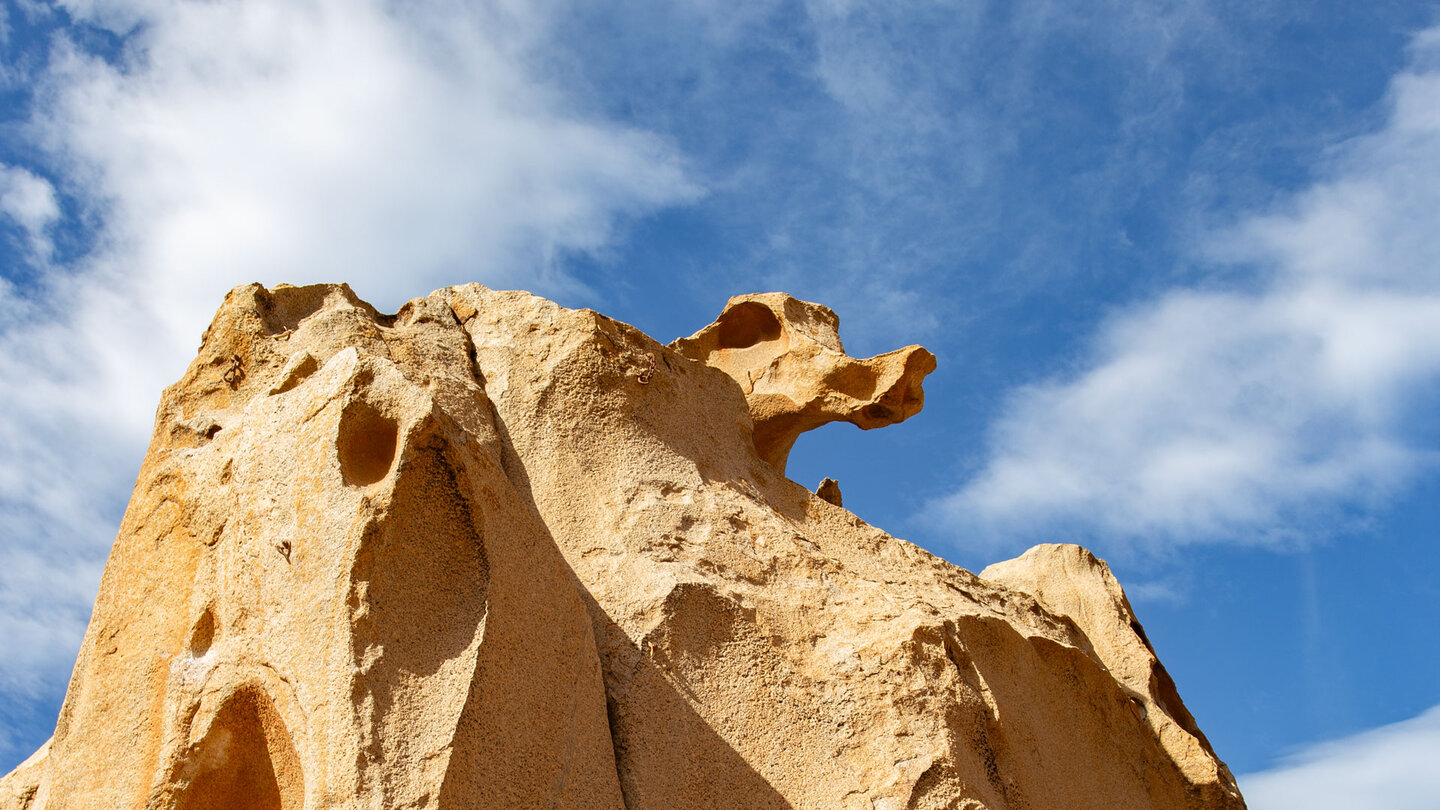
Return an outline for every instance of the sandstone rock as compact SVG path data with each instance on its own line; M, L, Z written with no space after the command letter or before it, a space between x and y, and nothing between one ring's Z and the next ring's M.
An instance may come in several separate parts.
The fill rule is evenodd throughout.
M1121 586L1106 564L1082 547L1071 544L1044 544L1033 547L1018 558L990 565L980 573L981 578L1035 596L1041 604L1054 613L1072 618L1090 641L1098 657L1137 704L1148 725L1185 776L1197 785L1234 785L1234 780L1181 700L1176 685L1157 657Z
M815 490L816 494L820 499L839 507L843 507L843 497L838 482L834 479L826 477L822 480Z
M834 421L847 421L865 430L897 423L919 412L923 405L922 379L937 367L935 357L922 347L912 346L862 361L846 355L838 333L838 318L831 309L777 292L732 297L716 321L688 338L676 340L671 347L684 356L722 370L742 385L752 419L757 453L781 474L798 435Z
M1114 582L1083 566L1059 579L1047 560L1030 579L1010 569L1018 588L984 580L870 526L782 475L797 433L836 418L871 427L913 416L934 358L918 346L864 361L844 356L830 310L776 294L734 298L717 323L668 349L626 324L519 292L450 287L382 316L341 286L251 287L231 291L184 378L166 391L135 493L120 529L52 742L0 782L3 810L79 808L1117 808L1243 808L1233 781L1174 696L1119 624L1134 619Z

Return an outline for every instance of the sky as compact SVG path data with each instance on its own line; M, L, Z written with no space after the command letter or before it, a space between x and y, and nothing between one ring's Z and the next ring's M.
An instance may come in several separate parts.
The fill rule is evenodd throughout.
M1440 800L1440 370L1440 4L1392 1L850 0L470 0L0 0L0 678L0 772L11 768L49 737L110 544L142 458L161 388L179 377L225 290L243 283L347 282L384 311L444 285L475 281L603 311L665 341L699 330L733 294L780 289L836 309L848 350L861 357L919 342L939 356L922 415L878 433L835 424L800 438L788 474L806 485L834 476L859 516L973 571L1044 541L1081 542L1111 562L1184 699L1256 808L1431 808Z

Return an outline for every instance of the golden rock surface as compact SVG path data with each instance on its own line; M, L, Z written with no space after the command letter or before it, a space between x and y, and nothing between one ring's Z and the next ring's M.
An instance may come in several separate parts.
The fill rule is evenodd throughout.
M742 385L753 421L754 441L759 456L781 474L798 435L834 421L846 421L866 430L898 423L920 411L923 405L922 379L937 367L934 355L918 345L863 360L846 355L838 334L839 318L827 307L798 300L784 293L766 293L732 297L716 321L692 336L674 341L671 346L684 356L722 370Z
M797 433L838 418L871 428L914 415L934 356L915 346L865 361L845 357L831 311L775 293L733 299L717 323L669 348L601 314L471 284L437 291L386 317L341 285L236 288L227 296L185 377L163 394L149 451L114 546L53 739L0 783L0 809L288 810L422 808L795 808L877 810L1244 807L1233 779L1190 719L1107 568L1080 549L1047 546L976 576L870 526L782 475Z

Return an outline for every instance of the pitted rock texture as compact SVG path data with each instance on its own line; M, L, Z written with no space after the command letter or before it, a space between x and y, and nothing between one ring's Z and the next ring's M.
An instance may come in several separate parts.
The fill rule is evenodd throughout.
M717 323L668 349L626 324L529 295L469 285L441 290L386 317L340 286L249 287L230 292L185 377L163 395L154 436L111 556L53 740L0 782L3 810L79 808L824 808L1240 808L1244 803L1155 661L1117 583L1085 558L1024 559L986 581L874 528L782 475L797 432L837 418L869 427L914 415L933 357L917 347L863 361L844 356L833 312L777 294L735 298Z
M758 455L783 475L790 451L799 434L835 421L846 421L866 430L898 423L920 411L923 405L922 379L936 368L936 358L922 347L912 346L868 359L850 358L845 352L838 333L839 319L830 309L779 292L732 297L716 321L690 337L676 340L671 346L684 356L722 370L742 385L753 421L754 439Z

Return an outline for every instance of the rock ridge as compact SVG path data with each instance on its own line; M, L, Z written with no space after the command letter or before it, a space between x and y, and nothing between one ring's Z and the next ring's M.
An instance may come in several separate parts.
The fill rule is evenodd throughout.
M602 314L474 284L444 288L384 316L343 285L255 286L229 292L185 375L162 395L153 438L115 542L52 741L0 782L0 810L83 808L809 808L1038 810L1042 808L1244 808L1236 783L1189 715L1108 566L1077 546L1042 546L974 575L867 524L840 506L838 485L823 499L782 474L796 435L832 420L879 428L917 414L935 357L917 345L865 360L845 355L833 311L777 292L732 298L715 323L668 346Z

